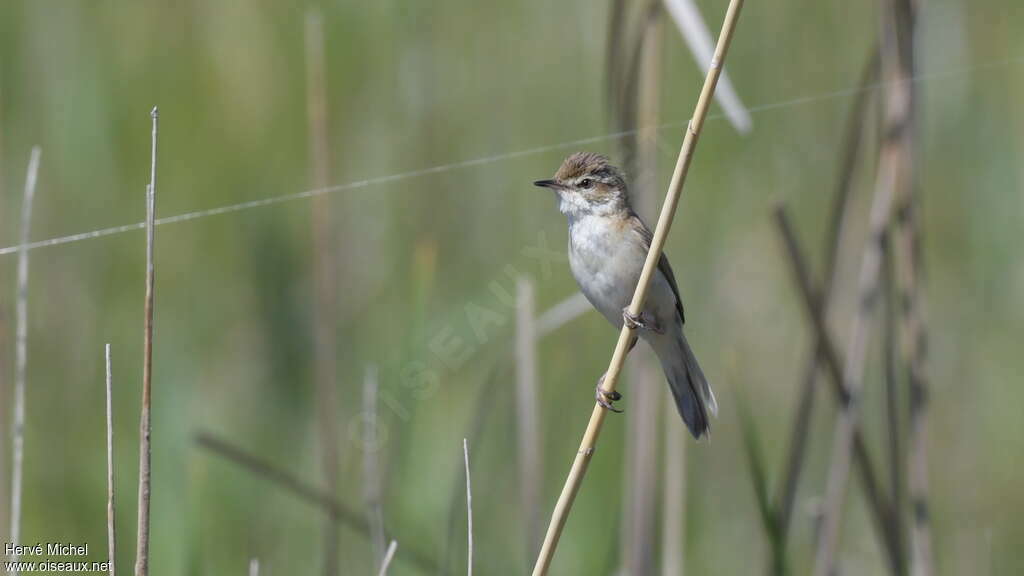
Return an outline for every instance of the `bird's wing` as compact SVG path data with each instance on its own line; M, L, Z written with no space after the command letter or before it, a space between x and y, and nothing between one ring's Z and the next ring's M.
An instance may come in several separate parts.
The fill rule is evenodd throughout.
M681 323L685 325L685 317L684 310L677 283L672 269L664 252L659 256L658 269L666 279L674 294L677 311L680 317ZM634 221L632 228L637 231L643 242L646 251L650 250L651 245L653 238L653 234L637 215L633 214L630 219Z

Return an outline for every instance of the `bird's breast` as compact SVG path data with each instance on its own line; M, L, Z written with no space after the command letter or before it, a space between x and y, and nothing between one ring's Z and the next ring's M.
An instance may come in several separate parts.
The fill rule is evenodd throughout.
M582 291L592 304L613 323L621 322L621 310L629 303L643 267L645 255L642 244L629 229L610 219L593 217L574 222L570 230L569 254L570 268Z

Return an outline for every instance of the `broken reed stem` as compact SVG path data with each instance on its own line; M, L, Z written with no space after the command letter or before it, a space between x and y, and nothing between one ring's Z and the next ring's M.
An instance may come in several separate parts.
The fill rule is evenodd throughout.
M651 574L655 566L657 471L659 408L667 389L660 384L651 352L645 343L633 353L635 359L627 365L628 379L632 391L631 408L626 415L626 443L622 506L623 518L620 523L621 571L626 574ZM662 10L647 10L642 22L635 115L637 119L634 207L642 217L646 218L655 211L658 155L657 140L660 73L660 57Z
M519 278L516 287L516 325L515 344L516 366L516 414L518 463L520 499L519 503L527 563L535 556L539 542L537 536L541 528L539 497L541 490L541 449L537 399L539 395L537 359L538 337L536 327L536 300L533 282L526 278Z
M107 528L108 550L109 576L115 576L115 561L116 557L115 534L114 467L113 434L112 389L112 373L111 350L110 344L108 342L105 346L105 379L106 401L105 405L106 417L107 480Z
M865 121L873 90L862 89L858 93L848 115L844 131L840 167L831 211L822 285L820 291L822 316L826 318L834 295L834 287L838 269L837 264L849 200L853 186L855 170L863 138L869 124ZM786 541L804 458L810 420L823 353L820 339L815 335L812 354L805 369L800 392L797 411L791 433L784 477L780 483L780 490L776 502L777 534ZM865 88L876 82L878 73L878 45L874 44L861 76L859 86Z
M843 377L843 362L832 341L825 322L820 300L813 286L809 270L784 206L780 204L775 210L776 221L783 238L793 273L820 345L827 369L840 407L845 406L851 399ZM893 530L892 516L893 510L881 488L871 459L859 428L853 434L853 448L861 478L862 487L880 539L891 563L895 563L900 555L894 544L897 540Z
M473 525L471 481L468 448L468 440L464 438L463 444L464 452L466 487L467 515L467 576L472 576L473 560Z
M715 53L697 103L693 117L688 126L659 219L641 275L629 309L630 314L639 314L643 307L649 285L664 247L692 158L730 42L734 32L743 0L731 0L725 18ZM541 551L534 568L534 576L547 574L562 531L593 454L606 413L604 408L595 403L589 423L565 484L554 509ZM609 393L614 391L634 332L628 325L624 324L603 383L604 392Z
M363 536L369 538L370 529L363 515L345 506L333 496L296 477L289 472L274 466L208 433L199 433L195 438L196 443L202 448L219 457L242 467L254 475L270 481L303 501L320 509ZM424 574L436 574L438 570L438 561L416 550L408 551L402 556Z
M363 480L364 498L372 545L373 566L380 568L385 552L385 540L383 513L381 500L382 484L379 462L379 449L377 436L378 402L378 374L376 365L368 365L365 371L363 389L363 412L366 419L365 428L367 436L363 448Z
M337 378L335 321L336 317L335 296L335 270L331 248L330 204L327 195L318 195L311 200L311 224L313 241L314 313L313 355L320 454L326 489L333 494L338 485L339 453L336 411L337 401L335 389ZM327 127L327 96L323 23L319 11L310 8L305 18L305 39L307 94L311 178L314 189L323 189L329 186L329 147ZM337 546L339 535L339 526L334 518L327 517L324 526L324 575L335 576L338 572ZM375 563L381 557L375 555Z
M144 349L140 430L137 543L137 552L135 568L135 576L147 576L149 571L150 501L151 477L151 400L152 352L154 302L154 283L155 277L153 252L154 246L155 197L156 189L157 167L158 108L154 107L151 111L152 130L151 137L151 175L146 198L146 282L144 312Z
M383 557L380 569L377 576L386 576L389 567L396 554L397 546L397 540L391 540Z
M25 418L28 320L27 315L29 258L27 244L29 240L32 210L37 180L41 149L37 146L31 150L26 176L21 217L20 245L17 272L16 325L16 364L14 410L12 436L12 470L10 520L10 538L13 545L20 545L20 525L21 517ZM11 555L11 561L17 561L19 555Z

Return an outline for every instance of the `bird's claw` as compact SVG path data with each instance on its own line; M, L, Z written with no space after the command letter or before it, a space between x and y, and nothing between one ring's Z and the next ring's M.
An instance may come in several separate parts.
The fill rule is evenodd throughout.
M622 310L624 324L632 330L646 330L661 334L663 331L653 319L649 318L646 314L642 313L635 315L631 314L628 307Z
M617 413L622 413L624 410L614 407L613 402L623 399L621 393L614 391L607 392L603 389L604 375L601 376L595 389L595 399L599 405L608 410Z

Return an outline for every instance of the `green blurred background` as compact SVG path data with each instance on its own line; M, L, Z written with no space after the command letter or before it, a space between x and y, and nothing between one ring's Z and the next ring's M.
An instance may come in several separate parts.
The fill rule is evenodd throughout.
M481 3L462 0L299 3L219 0L171 3L4 0L0 5L0 245L17 245L24 169L33 144L43 148L32 240L140 222L149 172L149 109L161 110L158 216L168 216L310 190L303 31L307 9L319 8L325 29L331 183L343 184L612 133L604 90L608 4L592 1ZM576 291L565 263L545 267L529 253L541 241L564 252L565 224L549 193L530 187L578 146L566 145L330 193L338 283L337 346L341 474L333 493L356 511L362 511L361 451L355 439L365 368L380 365L384 522L400 541L393 575L421 573L400 558L408 547L464 568L464 503L461 438L472 435L476 562L479 574L525 572L515 459L514 375L509 367L515 312L501 297L520 273L536 280L538 305L543 310ZM712 443L687 444L686 554L688 573L742 574L762 572L767 549L742 452L735 394L748 396L773 482L778 478L811 335L769 213L776 200L788 202L813 263L820 261L844 121L879 20L874 2L747 2L729 60L728 72L753 116L753 131L740 136L721 118L708 122L667 248L686 304L689 336L722 405ZM932 386L929 438L935 555L939 574L1011 574L1024 572L1023 467L1024 263L1017 245L1024 220L1021 152L1024 118L1024 9L1008 0L927 0L919 17L920 154ZM322 513L267 482L196 447L195 434L207 430L319 486L315 390L312 371L313 285L309 198L158 227L157 231L152 564L154 574L242 574L253 556L272 574L317 574L322 563ZM133 562L145 235L133 231L30 251L29 348L23 542L89 542L93 560L105 557L103 344L113 344L120 569ZM606 366L616 333L590 312L545 339L541 346L542 517L546 520L590 414L593 383ZM625 418L611 418L570 520L553 569L558 574L614 574L618 549ZM703 77L673 25L664 26L661 98L661 190ZM796 510L791 559L797 574L809 570L813 549L810 510L824 488L834 414L831 401L818 401ZM0 256L1 540L7 536L16 254ZM841 561L848 573L880 573L885 565L855 479L847 501ZM858 173L848 249L842 256L834 332L845 337L874 167L870 160ZM875 460L883 463L881 360L876 333L869 356L865 429ZM370 574L372 562L365 537L345 528L338 542L344 574ZM434 349L461 340L466 362L449 368ZM707 24L717 32L726 2L699 0ZM496 313L482 334L466 318L476 305ZM601 138L582 147L620 157L618 138ZM409 366L438 378L435 386L410 385Z

